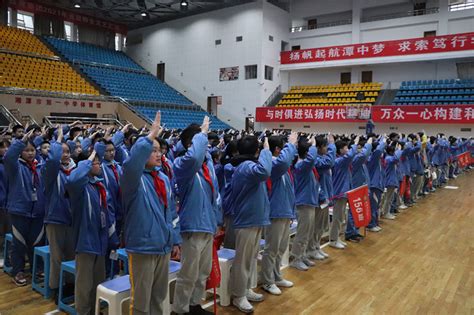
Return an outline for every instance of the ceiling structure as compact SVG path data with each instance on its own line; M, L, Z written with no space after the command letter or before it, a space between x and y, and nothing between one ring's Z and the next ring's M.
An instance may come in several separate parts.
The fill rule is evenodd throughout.
M113 22L127 25L129 29L133 29L177 19L188 16L202 13L256 1L257 0L186 0L187 6L182 5L183 0L134 0L130 1L124 0L79 0L75 1L61 0L37 0L36 2L47 5L61 8Z

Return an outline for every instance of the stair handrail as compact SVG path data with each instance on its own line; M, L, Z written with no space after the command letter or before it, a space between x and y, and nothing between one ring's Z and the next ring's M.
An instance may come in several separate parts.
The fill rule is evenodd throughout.
M15 124L16 125L21 125L21 122L17 120L17 118L12 114L11 113L3 104L0 104L0 111L10 122Z
M272 93L267 99L263 105L263 107L267 107L281 92L281 85L278 85Z

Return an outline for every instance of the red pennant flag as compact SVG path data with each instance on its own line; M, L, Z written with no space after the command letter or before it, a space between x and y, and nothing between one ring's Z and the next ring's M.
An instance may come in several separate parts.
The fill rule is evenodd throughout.
M219 264L218 251L224 239L225 232L220 232L215 235L213 243L212 262L212 267L211 272L207 280L206 285L206 290L210 289L214 289L214 314L217 314L216 292L216 288L220 286L221 278L221 273Z
M371 211L368 186L364 185L357 188L347 192L347 196L350 207L353 217L355 226L358 228L367 226L371 220Z
M460 168L464 168L471 164L471 159L470 152L465 152L457 156L458 163L458 167Z

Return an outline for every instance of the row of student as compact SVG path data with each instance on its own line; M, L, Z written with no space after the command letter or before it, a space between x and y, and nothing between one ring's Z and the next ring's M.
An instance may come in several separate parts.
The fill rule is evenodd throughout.
M290 221L298 218L298 228L292 250L292 267L305 270L329 256L320 248L321 237L328 224L328 204L334 205L329 245L342 250L347 244L339 238L340 231L346 229L346 240L357 241L362 237L355 228L350 212L346 212L346 192L365 183L370 186L370 199L373 212L369 230L379 232L378 219L380 206L386 219L394 219L390 211L400 201L409 204L425 189L430 188L432 175L439 173L437 180L441 184L448 175L450 165L456 173L454 156L473 147L472 139L456 139L450 142L442 135L428 139L425 135L391 136L345 137L301 135L293 132L288 135L263 133L259 136L225 133L220 141L216 134L209 134L209 119L205 119L202 126L190 125L186 130L170 132L163 141L159 112L149 133L133 131L128 125L113 134L110 128L103 134L98 130L83 131L76 122L71 126L61 126L49 132L33 127L25 135L21 126L16 126L13 131L14 140L3 158L6 207L11 219L14 238L11 255L13 280L19 285L26 285L24 269L26 252L31 263L33 247L42 244L45 224L51 253L50 287L57 291L60 261L76 259L75 297L77 314L88 314L92 311L96 286L105 279L108 253L118 247L121 239L129 255L129 266L132 289L131 309L138 314L157 314L162 312L162 303L167 291L168 263L171 256L181 259L182 267L177 279L173 308L176 313L208 314L200 305L211 264L212 237L221 226L226 232L225 246L237 250L231 279L233 304L245 313L254 310L250 302L263 301L263 296L250 289L252 275L256 270L256 258L263 231L265 240L261 276L264 289L272 294L281 295L280 288L294 286L279 273L281 258L288 245ZM5 140L2 144L3 151L9 146ZM425 176L426 169L436 170Z

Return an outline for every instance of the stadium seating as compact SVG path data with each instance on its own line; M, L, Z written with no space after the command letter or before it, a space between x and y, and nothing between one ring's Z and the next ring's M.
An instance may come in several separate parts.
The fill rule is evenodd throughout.
M179 93L150 74L127 71L123 70L82 65L81 70L95 82L114 96L118 96L131 101L145 101L187 106L193 103Z
M392 103L394 105L437 105L470 104L474 104L474 80L463 80L448 79L444 80L430 80L406 81L402 82L401 86Z
M32 34L26 30L19 29L0 25L0 48L12 51L16 51L24 53L29 53L48 56L54 56L54 53L36 37Z
M294 86L284 96L276 106L294 107L317 106L346 106L354 104L357 105L364 104L373 105L377 99L383 83L355 83L353 84L321 85L311 86Z
M144 70L130 58L128 56L121 52L85 43L78 43L52 37L44 37L45 40L64 56L67 60L71 62L75 61L80 62L90 62L110 65L114 66L139 70Z
M66 63L54 60L26 56L11 54L0 53L0 86L11 87L15 87L28 89L67 93L72 93L94 95L99 95L100 93Z
M211 129L219 129L221 130L230 128L230 126L225 123L221 121L216 117L204 111L200 110L171 109L167 109L152 107L140 106L136 106L137 109L149 118L153 120L157 111L160 110L161 112L161 121L167 128L182 129L186 127L191 123L201 124L205 115L210 116L211 124Z

